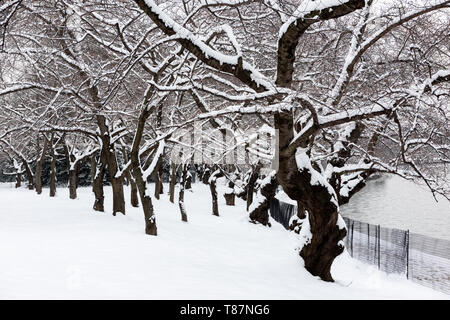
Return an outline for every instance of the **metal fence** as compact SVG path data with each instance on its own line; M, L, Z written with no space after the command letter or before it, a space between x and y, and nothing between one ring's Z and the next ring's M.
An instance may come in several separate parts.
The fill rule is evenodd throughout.
M344 240L347 249L351 256L366 263L377 266L380 270L390 274L400 274L417 283L445 293L450 294L450 240L438 239L397 229L383 227L354 220L344 217L347 227L347 235ZM274 199L271 203L270 214L274 220L279 222L288 230L290 218L297 212L296 206Z
M279 199L273 198L271 202L270 203L270 214L273 219L281 224L287 229L289 230L289 222L291 217L297 213L297 207L294 205L289 204L278 200Z

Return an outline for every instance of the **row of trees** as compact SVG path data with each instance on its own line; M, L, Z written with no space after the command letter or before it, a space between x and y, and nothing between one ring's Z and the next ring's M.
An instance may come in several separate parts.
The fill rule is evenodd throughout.
M182 0L160 1L147 0L123 1L101 0L6 0L0 6L0 122L0 152L13 163L18 175L26 174L29 188L41 193L42 163L50 158L51 177L55 177L56 163L60 150L64 153L69 174L70 198L76 198L77 175L82 162L91 163L95 210L104 211L103 178L107 174L113 190L113 214L126 212L123 183L131 183L132 206L140 204L144 213L146 234L157 235L157 227L152 202L162 191L161 177L164 163L172 164L172 176L181 169L179 204L183 220L187 220L183 199L185 186L189 178L188 165L196 159L206 160L202 179L210 185L214 214L218 214L216 180L224 176L229 184L225 196L227 204L233 205L235 195L247 199L249 216L253 222L268 225L268 206L279 185L298 205L296 229L302 242L300 253L307 270L327 281L333 281L329 270L333 261L343 250L342 240L347 234L338 209L363 187L370 176L378 172L397 174L406 179L421 180L433 194L450 198L448 176L444 169L450 158L449 92L450 68L449 44L450 0L404 1L348 0ZM236 150L243 147L245 164L237 162ZM273 146L261 143L263 135L275 138ZM154 194L150 194L148 181L151 176L155 183ZM170 187L173 202L175 182L173 178ZM261 178L255 198L255 182ZM235 162L224 163L229 155Z

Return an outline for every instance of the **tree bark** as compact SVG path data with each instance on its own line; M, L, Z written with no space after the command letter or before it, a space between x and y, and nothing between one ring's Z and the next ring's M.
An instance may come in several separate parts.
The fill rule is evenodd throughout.
M46 152L47 152L48 142L46 138L45 137L43 143L44 143L43 147L41 151L41 155L39 159L36 164L35 183L36 190L37 194L41 194L42 192L42 169L45 158Z
M174 203L174 199L176 180L176 165L177 164L173 163L171 165L171 174L169 188L169 192L170 196L169 198L170 202Z
M211 180L209 186L210 184L210 190L212 198L212 209L213 215L218 216L219 216L218 206L218 202L216 186L216 182L215 180Z
M259 196L258 198L259 202L248 207L250 211L249 216L252 222L261 224L265 226L271 226L269 222L269 217L270 201L274 198L278 185L276 176L273 172L273 174L264 179L259 190L258 189Z
M188 169L187 174L185 187L187 190L192 188L192 175L189 171Z
M218 169L212 173L209 179L209 183L212 200L212 211L213 215L218 216L219 216L217 191L216 184L216 182L217 178L223 176L223 175L219 169Z
M29 165L25 159L22 159L22 162L25 169L25 171L27 178L28 183L27 186L29 190L33 190L34 188L34 180L33 175L31 169Z
M101 115L97 115L97 122L100 132L102 143L102 147L106 160L108 167L109 176L112 188L113 194L113 215L115 216L117 212L119 212L125 215L125 202L123 184L123 176L115 177L119 169L117 160L116 153L114 146L111 142L111 139L105 116Z
M91 156L90 166L90 170L91 184L93 186L96 173L97 170L96 165L97 167L96 160L96 156L95 154Z
M156 218L155 220L154 210L150 196L147 193L147 185L146 181L142 178L142 171L135 167L133 167L132 171L138 188L144 213L145 223L145 234L152 235L157 236Z
M91 173L93 169L93 180L92 189L95 197L95 201L93 207L94 210L97 211L104 212L104 198L103 181L105 170L105 161L103 151L100 151L99 163L97 164L94 159L91 163L92 167L91 168Z
M79 166L80 165L76 164L73 169L69 169L69 195L70 199L76 199L77 197L77 192L78 178Z
M231 181L229 181L228 186L229 189L228 190L224 195L225 201L226 201L226 205L230 206L234 206L235 204L235 198L234 187L234 183Z
M155 185L154 194L155 198L159 200L160 198L160 194L164 193L163 192L163 187L161 171L162 171L162 159L161 157L157 164L154 173L154 180Z
M127 185L130 185L130 202L132 207L139 207L138 191L137 188L136 183L133 178L131 173L131 169L127 169L125 173L125 177L127 182ZM126 151L124 147L122 149L123 158L125 163L127 163L129 159Z
M18 171L17 172L16 177L16 181L15 188L20 188L21 186L22 177L22 173Z
M130 179L130 185L131 191L130 200L132 207L139 207L138 189L136 183L133 179Z
M182 177L180 185L179 196L179 205L181 216L182 221L187 222L187 215L185 206L184 201L184 195L187 178L187 164L183 165L183 170Z
M202 178L202 183L207 184L209 184L209 179L211 175L211 169L207 167L206 167L203 172L202 176L201 180Z
M145 177L143 176L143 172L140 161L139 154L139 148L142 138L146 121L151 112L148 108L143 108L140 114L133 142L131 153L131 171L135 180L139 193L144 214L145 226L145 234L157 236L157 232L156 219L154 213L154 209L152 203L151 197L147 191L147 183Z
M247 211L248 211L250 206L253 201L253 197L255 188L255 184L258 178L260 169L263 166L259 163L254 167L252 169L251 174L249 178L249 180L247 184Z
M50 149L51 162L50 167L50 197L54 197L56 194L56 156L54 148L55 149L53 136L52 136L49 141Z
M330 271L332 263L337 256L343 252L344 247L339 242L346 236L346 228L340 229L337 224L338 220L338 209L337 202L326 186L319 184L311 184L312 173L308 170L304 168L299 169L294 156L286 158L280 158L280 166L277 176L283 189L290 198L296 200L301 207L305 208L309 222L310 231L312 235L311 241L301 249L300 254L305 263L305 268L312 274L326 281L333 281Z

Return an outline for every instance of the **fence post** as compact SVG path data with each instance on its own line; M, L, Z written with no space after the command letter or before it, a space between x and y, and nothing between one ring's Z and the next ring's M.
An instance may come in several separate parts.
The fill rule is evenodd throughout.
M378 225L377 230L378 228L377 237L378 254L378 269L380 269L380 258L381 254L380 245L380 238L381 238L380 234L381 230L380 229L380 225Z
M406 248L406 276L408 280L409 278L409 229L408 229L405 234Z

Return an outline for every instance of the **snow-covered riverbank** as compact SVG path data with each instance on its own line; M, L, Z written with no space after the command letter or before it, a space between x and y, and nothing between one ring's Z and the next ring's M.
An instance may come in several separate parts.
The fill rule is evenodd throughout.
M80 188L78 200L69 200L67 189L58 189L57 198L49 198L47 189L41 197L25 189L13 189L4 184L0 188L0 298L49 299L323 299L449 299L450 297L395 276L388 276L345 255L338 258L332 268L336 283L325 283L313 277L303 269L296 250L297 238L275 222L272 229L248 223L243 201L237 199L236 207L227 207L220 195L220 217L211 216L209 186L194 184L194 192L187 192L186 201L189 223L181 222L178 204L171 204L166 195L154 203L157 215L158 237L144 235L144 223L141 209L128 207L127 215L113 217L110 213L111 206L110 187L105 188L107 213L98 213L91 210L93 199L89 188Z

